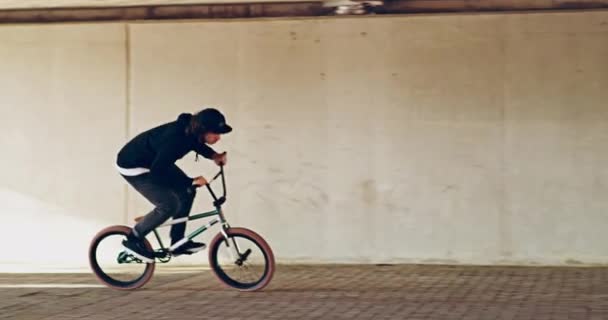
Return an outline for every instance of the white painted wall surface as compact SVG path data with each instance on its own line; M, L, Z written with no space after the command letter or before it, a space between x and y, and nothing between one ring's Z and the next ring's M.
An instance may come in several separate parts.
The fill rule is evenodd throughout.
M217 146L231 155L228 168L229 200L226 210L230 223L259 231L272 245L279 262L448 263L511 264L607 263L608 155L608 12L522 15L454 15L325 19L216 21L122 24L79 24L55 26L7 26L0 28L0 91L3 159L0 209L8 232L0 234L1 243L12 243L35 232L43 242L26 241L26 250L14 245L0 262L42 267L61 262L70 267L86 267L86 244L101 225L122 224L151 209L144 199L132 191L125 195L125 184L111 167L116 153L126 139L147 128L208 105L219 106L236 129ZM189 155L178 163L191 175L215 173L213 165ZM207 195L201 189L195 211L208 210ZM180 258L175 264L206 263L204 256ZM194 221L189 230L201 225Z
M0 269L31 268L35 270L47 266L68 267L86 265L86 251L92 234L107 224L124 223L125 197L124 189L117 180L111 162L112 156L126 137L125 113L126 85L125 69L126 65L124 25L97 25L13 26L0 28L0 123L3 133L0 137L2 156L0 175L0 214L2 218L0 237L4 252L0 261Z

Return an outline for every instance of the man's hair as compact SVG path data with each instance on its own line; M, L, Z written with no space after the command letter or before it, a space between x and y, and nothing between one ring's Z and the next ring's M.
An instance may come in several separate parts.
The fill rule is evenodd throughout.
M197 136L203 134L204 132L204 126L202 125L200 117L196 114L191 117L189 124L186 129L186 133L189 135L193 135Z

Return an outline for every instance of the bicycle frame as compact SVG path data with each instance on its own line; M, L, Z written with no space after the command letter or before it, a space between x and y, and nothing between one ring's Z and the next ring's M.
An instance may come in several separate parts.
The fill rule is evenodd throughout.
M221 231L224 237L228 239L225 229L230 227L223 214L222 208L221 207L226 200L226 189L223 165L220 165L220 172L217 173L214 178L205 185L213 198L214 202L215 210L191 215L187 217L177 219L173 219L164 223L153 230L153 232L160 246L160 250L157 250L157 257L162 262L169 262L163 258L170 258L169 252L176 249L183 244L201 234L217 223L221 223L222 225ZM205 225L198 228L168 248L163 244L157 230L159 228L166 227L181 223L186 223L187 221L196 220L214 216L218 216ZM220 176L222 179L223 194L219 199L215 194L210 184ZM199 186L193 186L194 189Z

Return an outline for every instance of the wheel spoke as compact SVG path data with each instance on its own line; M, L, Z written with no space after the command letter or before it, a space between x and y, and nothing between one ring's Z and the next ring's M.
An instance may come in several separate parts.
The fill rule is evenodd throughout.
M152 275L154 270L154 264L149 264L143 263L138 259L132 255L124 251L122 243L129 231L127 227L117 227L109 227L106 232L103 231L98 234L93 241L89 255L91 266L94 272L103 283L111 287L126 289L132 289L140 287L146 283Z
M260 245L255 239L245 234L237 234L231 233L228 240L231 247L226 246L226 241L220 241L216 243L209 253L213 255L211 267L221 280L232 287L245 290L253 288L261 284L261 287L265 286L271 277L274 267L269 267L270 263L274 264L274 260L269 260L268 248ZM227 261L222 258L235 251L237 246L241 255ZM261 268L257 267L252 263L261 264ZM243 259L241 262L237 261ZM261 259L261 261L256 260Z

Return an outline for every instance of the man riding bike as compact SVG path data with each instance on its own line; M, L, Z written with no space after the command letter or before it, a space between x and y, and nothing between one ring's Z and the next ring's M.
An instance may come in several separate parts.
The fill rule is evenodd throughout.
M147 249L142 241L148 233L171 218L177 219L189 216L195 194L193 185L204 186L208 181L203 177L190 178L174 163L192 151L196 152L197 160L199 154L214 161L218 166L226 163L226 153L217 153L209 146L220 140L220 135L232 132L232 127L227 124L224 115L215 108L207 108L195 114L183 113L174 121L153 128L139 134L127 143L118 153L116 165L119 172L131 186L155 206L153 210L144 216L135 226L123 244L126 250L144 262L154 262L154 254ZM205 249L205 244L189 240L172 251L172 255L189 254ZM170 236L172 245L184 238L186 221L171 226Z

